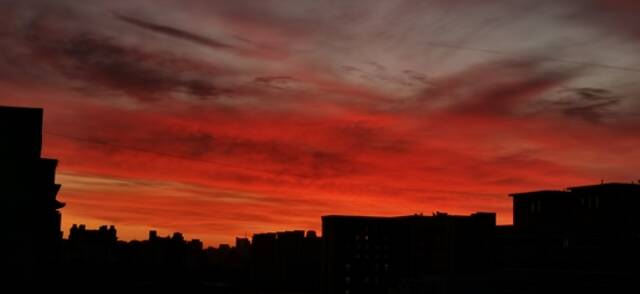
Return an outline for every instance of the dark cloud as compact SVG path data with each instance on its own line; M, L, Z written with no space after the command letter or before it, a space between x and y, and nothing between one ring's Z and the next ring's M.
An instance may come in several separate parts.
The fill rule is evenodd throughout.
M301 82L290 76L260 76L262 77L257 77L253 80L257 85L270 87L271 88L282 90L293 87Z
M344 65L339 67L348 77L356 77L369 83L378 85L383 84L391 86L399 86L411 89L421 89L425 86L430 84L425 75L421 73L411 70L404 70L400 72L393 72L375 62L370 61L364 63L362 68L351 65Z
M592 123L600 123L604 119L613 114L611 108L621 103L621 98L615 95L608 90L596 88L571 88L563 91L564 96L561 101L556 101L555 104L560 107L565 115L572 117L576 117Z
M115 14L115 17L124 22L146 30L191 42L215 49L234 49L234 47L223 42L183 30L170 26L156 24L127 16Z
M91 114L79 114L77 118L90 122L83 126L72 127L90 130L101 130L97 132L87 132L81 136L91 142L105 142L100 145L102 152L111 153L121 149L135 151L149 150L151 155L218 163L227 167L241 166L258 171L283 175L299 179L323 179L344 177L364 170L364 164L351 157L348 150L342 150L338 147L320 146L302 143L296 140L269 136L256 138L240 133L230 135L224 126L216 126L214 121L207 123L200 122L193 126L177 124L172 120L162 119L154 116L142 117L133 113L115 111L100 118L90 118ZM345 140L344 134L338 133L337 141ZM123 125L128 127L127 132L120 132ZM263 133L277 132L266 128ZM230 116L240 120L241 116ZM254 164L260 162L260 167Z
M292 77L288 76L263 76L261 77L257 77L253 80L256 82L259 83L269 83L283 81L291 81L296 80Z
M492 116L504 116L513 115L536 99L540 98L545 94L575 78L581 71L575 68L547 68L535 60L515 61L510 60L479 65L434 81L419 94L417 102L421 110L425 110L425 107L458 114L478 114ZM408 108L416 107L415 103L411 103Z
M340 67L345 71L349 73L358 72L358 73L362 73L363 71L356 67L348 65L345 65Z
M423 74L416 72L412 70L404 70L402 73L406 75L409 79L410 80L416 83L426 86L430 85L430 82L427 76Z
M340 126L336 128L336 140L343 142L349 148L353 150L359 150L359 152L368 151L386 153L402 153L411 152L411 145L416 143L411 140L393 133L382 127L372 126L364 122L354 122Z
M362 168L347 154L325 148L296 143L289 143L278 140L260 140L236 137L215 136L212 147L209 151L211 155L222 158L238 158L242 161L249 162L268 162L267 166L280 174L302 178L319 179L342 177L353 173Z
M180 94L184 94L201 98L212 98L222 92L210 82L195 75L207 76L207 72L190 71L188 63L176 57L158 55L118 45L113 41L90 36L80 35L66 40L58 47L48 48L60 54L59 59L51 61L70 78L82 80L91 85L118 92L122 92L129 96L147 101L156 100Z
M74 34L60 38L52 39L35 31L29 39L31 47L35 55L68 78L84 82L80 87L84 92L98 94L121 93L133 98L143 101L154 101L179 95L196 97L202 99L213 98L226 91L214 85L208 78L216 75L213 69L205 69L191 61L176 57L166 53L149 52L119 44L111 38L96 35L84 34Z
M190 56L173 52L167 48L156 46L152 39L140 38L139 41L152 40L143 46L136 42L129 42L120 35L114 34L113 25L97 18L88 19L77 6L74 10L70 5L51 6L44 4L40 6L33 3L15 3L3 12L3 27L0 31L0 44L7 49L0 56L0 77L15 84L32 84L42 87L66 87L74 89L89 97L112 97L123 96L133 98L139 101L156 101L174 98L192 98L205 99L216 98L230 92L226 87L220 86L215 82L216 78L229 72L209 63L194 59ZM193 37L192 41L199 39L186 34L182 38ZM134 18L122 18L130 22L135 22ZM158 29L164 27L148 27ZM147 23L137 22L142 25Z
M369 61L365 62L366 65L372 68L376 71L382 72L387 70L387 68L380 64L374 61Z

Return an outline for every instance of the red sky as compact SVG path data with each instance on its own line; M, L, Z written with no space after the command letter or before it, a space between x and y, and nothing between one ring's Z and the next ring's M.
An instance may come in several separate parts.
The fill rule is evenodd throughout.
M511 205L508 193L594 183L602 181L637 181L640 161L640 85L640 22L634 13L640 8L636 1L577 0L557 1L379 1L54 1L0 1L0 104L45 107L45 156L60 159L57 181L62 184L63 222L65 232L72 223L116 224L121 239L143 239L151 228L166 234L177 230L211 245L232 242L235 236L275 230L319 229L321 214L398 215L439 211L462 214L478 211L497 211L499 223L511 223Z

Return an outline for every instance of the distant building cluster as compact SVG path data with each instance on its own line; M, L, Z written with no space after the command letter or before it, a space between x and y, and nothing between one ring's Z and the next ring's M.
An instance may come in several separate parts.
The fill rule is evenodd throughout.
M496 213L480 212L465 216L440 213L385 217L327 215L322 217L322 237L313 232L300 230L254 234L251 238L236 238L234 246L226 245L204 248L200 240L186 240L180 232L164 237L152 230L144 241L119 241L115 226L103 226L90 230L84 225L72 225L67 239L62 238L59 209L65 205L55 199L60 186L55 183L56 160L40 158L42 123L42 110L0 107L0 162L0 181L8 208L2 216L5 226L1 266L7 280L21 283L71 280L69 288L96 289L182 290L204 290L214 293L312 293L343 294L468 293L632 293L640 291L638 284L640 259L640 184L607 183L556 190L512 194L514 224L505 226L496 225Z

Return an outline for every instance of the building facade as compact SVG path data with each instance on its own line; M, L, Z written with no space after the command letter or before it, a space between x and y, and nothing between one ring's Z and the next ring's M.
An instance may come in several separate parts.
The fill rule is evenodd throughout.
M592 280L614 278L619 281L625 280L621 276L637 271L637 265L640 261L640 215L636 211L640 201L640 185L633 183L604 183L596 185L571 187L564 190L546 191L538 191L512 194L514 223L513 227L501 227L499 233L502 267L529 271L546 272L561 270L567 273L589 274Z
M55 183L57 160L41 158L43 110L31 108L0 107L0 193L5 205L5 210L0 221L5 225L3 244L4 265L8 267L18 278L28 279L39 271L45 271L44 265L53 264L58 255L60 243L62 238L61 225L61 215L59 211L64 205L56 199L61 186Z
M457 216L439 213L430 216L417 215L396 217L328 216L322 216L322 222L324 245L324 277L325 293L342 293L346 294L369 293L387 293L390 289L398 287L402 281L418 280L423 281L425 276L443 276L461 274L492 268L492 238L496 223L495 213L476 213L469 216Z

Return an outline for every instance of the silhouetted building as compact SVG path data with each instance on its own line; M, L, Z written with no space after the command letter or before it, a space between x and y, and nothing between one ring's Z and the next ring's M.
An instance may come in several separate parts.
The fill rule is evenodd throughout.
M251 280L260 285L260 287L265 286L265 287L274 288L279 281L278 280L279 276L276 270L273 269L277 267L277 254L276 233L261 233L259 234L254 234L252 240L252 249L251 253L252 257L251 268Z
M534 283L538 287L530 286L540 292L559 291L557 287L574 292L593 292L611 291L614 286L621 288L637 278L637 266L640 262L640 216L637 212L640 202L640 184L604 183L597 185L572 187L565 190L547 190L512 194L514 226L500 226L497 234L500 247L500 263L502 268L512 270L504 272L511 274L510 282ZM558 281L553 277L560 271L564 279ZM527 288L512 288L517 292Z
M76 275L99 276L103 270L116 262L118 258L117 245L117 231L113 225L109 226L104 225L96 229L87 229L84 224L73 224L69 232L69 236L64 249L65 264L75 271L77 271Z
M248 257L250 253L251 247L251 243L249 239L247 238L236 238L235 246L238 251L240 255Z
M637 213L637 209L640 205L640 185L636 184L612 183L605 184L573 187L563 191L540 191L511 194L513 201L514 226L520 230L547 231L587 231L611 232L611 230L637 231L640 227L640 214Z
M236 238L235 247L235 257L236 261L239 265L245 269L245 275L249 276L248 268L251 257L251 241L247 238Z
M321 239L316 236L315 232L309 231L305 236L305 231L297 230L272 233L255 234L253 238L251 256L251 276L256 288L289 290L294 291L318 289L321 266Z
M416 280L425 281L425 276L458 274L492 269L492 240L496 222L495 213L478 213L467 216L456 216L438 213L432 216L418 215L395 217L331 216L323 216L322 221L324 244L325 292L350 294L363 293L386 293L404 280ZM434 288L440 284L440 280L436 280Z
M58 256L62 234L60 229L61 215L58 210L65 205L55 199L61 186L55 183L55 173L58 160L41 158L43 110L31 108L0 107L0 191L4 204L0 222L4 225L3 238L3 264L9 268L11 272L20 278L30 279L37 272L50 270L45 267L54 263Z
M541 191L511 194L514 203L513 208L514 224L513 235L521 238L530 239L519 243L536 244L539 250L545 249L565 258L570 258L570 253L581 248L601 248L599 254L588 254L589 256L577 257L571 261L587 260L596 255L601 255L607 253L604 249L614 245L620 249L640 238L640 215L636 212L640 204L640 185L636 184L612 183L605 184L573 187L563 191ZM553 263L558 264L554 259Z
M108 226L104 225L95 230L86 229L86 226L83 224L79 225L73 224L70 230L68 241L71 243L78 243L101 244L115 244L117 241L117 232L114 225Z

